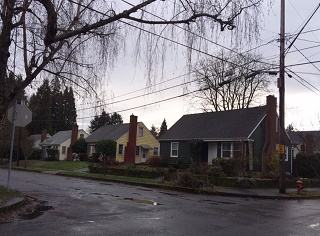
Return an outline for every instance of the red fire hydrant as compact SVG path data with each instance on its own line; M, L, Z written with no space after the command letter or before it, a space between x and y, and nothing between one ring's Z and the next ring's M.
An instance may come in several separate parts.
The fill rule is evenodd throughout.
M297 194L302 194L303 186L303 180L302 182L299 178L296 182L297 188Z

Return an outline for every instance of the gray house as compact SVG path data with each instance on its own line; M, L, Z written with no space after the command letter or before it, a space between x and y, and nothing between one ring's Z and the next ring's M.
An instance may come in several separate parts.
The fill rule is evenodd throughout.
M276 111L277 105L275 96L267 96L267 105L258 107L226 111L184 115L165 133L159 137L161 156L169 158L177 158L179 157L192 158L190 151L190 143L196 141L200 142L202 146L201 151L201 161L212 165L212 159L221 157L224 158L242 157L245 161L247 170L261 171L266 165L273 155L277 154L277 113ZM291 171L291 152L287 151L291 149L290 142L287 139L286 148L286 155L287 171Z

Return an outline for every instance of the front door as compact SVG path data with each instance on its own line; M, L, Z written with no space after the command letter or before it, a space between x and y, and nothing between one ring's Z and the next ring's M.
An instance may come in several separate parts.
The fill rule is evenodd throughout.
M141 162L144 163L146 162L147 157L148 149L146 149L142 148L142 157Z

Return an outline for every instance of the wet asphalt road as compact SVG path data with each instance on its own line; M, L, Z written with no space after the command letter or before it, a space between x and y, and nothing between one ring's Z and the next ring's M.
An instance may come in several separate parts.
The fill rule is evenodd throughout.
M198 195L119 184L110 183L19 171L11 171L10 187L21 191L25 194L37 199L38 207L33 214L20 216L11 222L0 225L0 235L83 235L240 235L320 235L320 200L269 200ZM7 171L0 168L0 185L7 186Z

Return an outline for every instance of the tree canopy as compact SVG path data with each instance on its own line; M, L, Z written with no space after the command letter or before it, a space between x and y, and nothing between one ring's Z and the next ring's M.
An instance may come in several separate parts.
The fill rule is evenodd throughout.
M264 93L269 91L268 89L269 81L268 74L264 64L260 63L261 56L253 54L239 54L235 56L230 53L228 53L221 51L219 56L225 60L215 59L209 59L198 62L194 67L195 75L195 79L199 89L195 96L196 100L204 111L219 111L248 108Z
M108 125L113 125L122 124L123 122L122 116L118 113L115 112L111 114L107 113L103 110L100 116L96 115L90 122L90 124L89 128L91 133L95 131L101 127L107 124Z
M38 78L46 78L50 75L63 80L65 85L72 85L94 93L105 74L107 68L113 68L120 53L126 54L126 39L136 43L134 47L136 62L144 59L146 74L149 79L158 74L159 70L163 70L166 59L165 55L172 45L175 50L178 45L174 42L178 34L185 44L187 64L191 62L194 54L202 50L208 53L208 45L211 41L204 40L204 37L210 38L219 31L230 32L227 37L232 36L233 40L239 44L255 39L258 35L259 23L258 17L263 0L244 0L240 1L232 0L205 0L191 1L187 0L175 1L141 0L134 4L124 1L110 1L98 0L94 1L82 0L30 0L26 1L6 0L0 2L0 87L6 88L6 77L9 73L19 69L19 73L24 73L22 83L15 87L10 93L2 95L0 102L0 114L4 114L9 105L19 93Z
M160 136L164 134L167 130L167 124L165 119L164 119L161 125L160 130L158 136Z

